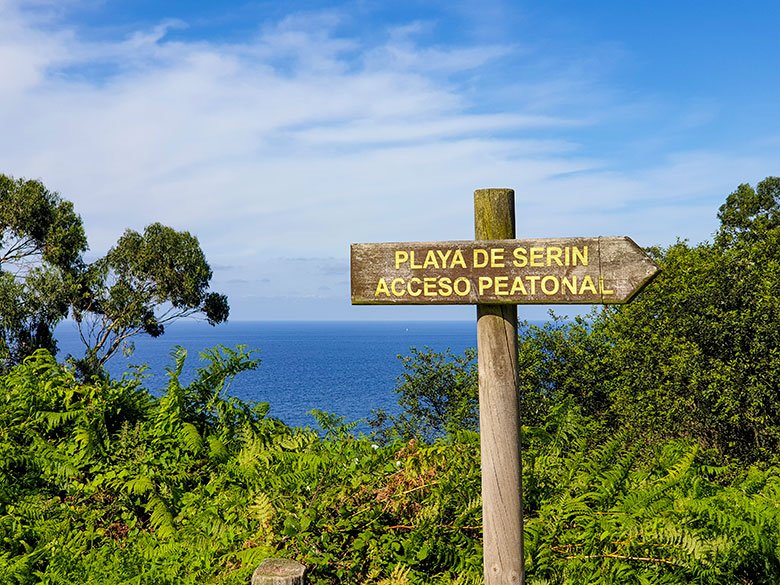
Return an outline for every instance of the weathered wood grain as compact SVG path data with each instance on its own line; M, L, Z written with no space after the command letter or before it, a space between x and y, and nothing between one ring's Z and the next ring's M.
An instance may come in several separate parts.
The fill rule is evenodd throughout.
M305 585L304 577L306 568L305 566L291 559L277 558L267 558L255 570L251 579L251 585Z
M351 249L351 287L353 304L608 304L629 302L657 273L658 267L637 244L625 236L619 237L520 239L479 239L471 241L411 242L352 244Z
M478 304L477 309L477 329L483 524L484 575L486 585L521 585L525 582L523 563L523 525L520 438L520 418L518 398L517 307L512 305ZM480 190L475 192L475 231L477 239L506 239L515 237L514 212L514 192L510 190Z

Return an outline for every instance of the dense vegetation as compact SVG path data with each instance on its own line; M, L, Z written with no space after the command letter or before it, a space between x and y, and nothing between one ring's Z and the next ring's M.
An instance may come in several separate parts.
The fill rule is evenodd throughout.
M69 365L58 364L45 349L34 352L0 378L0 583L246 583L254 567L266 556L293 557L310 567L310 584L481 583L481 514L474 355L459 356L415 349L404 361L406 371L397 388L403 413L395 418L377 412L373 437L357 436L337 416L317 412L318 430L290 428L267 416L268 406L237 401L225 392L232 377L260 364L243 348L209 350L193 383L181 384L185 353L173 355L167 387L149 394L138 374L112 381L96 376L85 382ZM521 399L525 416L523 470L526 523L526 567L530 584L768 584L780 582L780 360L780 179L768 178L754 188L742 184L718 211L721 225L712 243L692 246L684 242L652 251L664 272L634 303L571 321L553 319L542 327L523 325L520 340Z

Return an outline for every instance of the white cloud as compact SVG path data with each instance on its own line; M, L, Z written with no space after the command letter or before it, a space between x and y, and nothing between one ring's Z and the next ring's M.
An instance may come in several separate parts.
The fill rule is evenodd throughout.
M0 142L0 173L39 178L73 202L84 218L94 253L103 253L126 227L138 229L155 220L196 233L213 265L235 266L214 278L232 298L341 295L344 289L327 274L288 272L273 259L300 255L346 262L349 241L469 238L472 233L471 191L480 187L507 186L518 189L518 224L529 236L628 233L644 244L671 242L676 235L706 238L714 223L698 216L708 209L711 217L736 177L753 179L770 158L700 152L658 157L637 171L615 171L615 162L588 151L580 141L590 124L608 122L615 95L607 87L602 94L583 72L512 79L511 85L480 87L482 92L504 92L499 110L485 106L473 84L481 70L524 54L515 46L494 43L474 46L421 46L414 40L422 25L390 30L374 43L338 35L339 13L293 15L275 24L258 23L257 36L235 43L175 40L170 35L187 23L170 20L118 39L89 40L63 22L38 20L0 0L0 125L6 138ZM569 110L588 86L595 90ZM253 308L246 304L241 315L251 316Z

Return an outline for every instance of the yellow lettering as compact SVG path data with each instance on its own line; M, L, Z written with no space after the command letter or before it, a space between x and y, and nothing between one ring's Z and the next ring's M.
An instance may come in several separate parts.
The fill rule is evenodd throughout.
M394 278L390 281L383 277L378 280L375 292L375 297L402 297L406 296L417 297L448 297L454 294L461 297L467 296L471 293L472 283L467 277L459 277L454 281L449 277L428 276L423 278L413 277L408 280L401 277ZM493 283L488 283L488 290Z
M490 277L485 276L481 276L478 280L478 291L481 296L484 292L492 287L493 279Z
M489 255L487 250L483 249L474 249L473 254L473 268L483 268L487 266L489 261Z
M423 264L423 268L427 269L428 268L439 268L438 262L437 262L435 253L433 250L429 250L426 255L425 260Z
M600 277L599 280L599 288L602 295L615 295L614 290L604 288L604 277Z
M528 296L528 293L523 282L522 277L518 276L514 278L510 293L512 296L520 294Z
M456 295L463 297L469 295L471 291L471 282L468 278L464 277L459 277L454 281L453 286Z
M541 281L541 289L543 293L547 296L551 296L557 294L560 288L560 283L557 277L548 275L543 277Z
M547 247L547 266L552 266L553 261L559 266L564 266L563 262L561 258L563 252L562 248L558 247Z
M592 294L598 294L595 284L591 276L587 275L583 277L581 286L579 292L580 295L585 294L585 292L589 292Z
M539 282L542 277L538 275L530 275L526 277L527 279L530 283L531 288L530 292L531 296L536 294L536 283Z
M576 266L578 262L582 265L587 266L589 265L588 256L588 246L585 246L581 249L575 246L574 246L572 250L572 265Z
M513 262L514 267L521 268L527 266L528 262L527 252L526 248L518 247L513 250L514 261Z
M395 253L395 268L398 269L400 268L402 264L406 263L409 259L409 253L403 250L396 250Z
M508 285L509 276L497 276L494 281L494 289L495 295L500 296L506 296L509 294Z
M545 248L541 247L530 247L530 266L535 267L540 267L544 266L544 261L543 257Z
M411 269L421 269L424 267L420 264L415 262L415 253L412 249L409 254L409 265Z
M458 266L463 268L467 268L467 265L461 250L458 249L454 251L451 268Z
M447 265L447 261L449 257L452 253L452 250L446 250L442 251L437 249L437 253L441 262L441 267L446 269Z
M504 248L490 248L490 268L502 268L505 266L504 261Z
M375 297L380 295L380 293L388 297L390 296L390 291L389 291L387 283L384 278L380 278L377 284L375 293Z
M562 279L562 288L568 289L569 293L576 295L578 291L577 290L577 276L572 276L571 278L564 276Z
M512 250L513 260L512 265L517 268L522 268L528 266L535 267L554 266L575 266L579 264L587 266L589 263L589 255L588 246L579 247L573 246L553 246L547 247L535 246L528 249L523 247L519 247Z

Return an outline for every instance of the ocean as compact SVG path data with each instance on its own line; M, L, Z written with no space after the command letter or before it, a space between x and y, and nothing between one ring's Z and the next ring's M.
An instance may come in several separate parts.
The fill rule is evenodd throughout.
M309 411L316 409L344 417L345 422L359 422L358 430L368 430L365 421L376 408L398 413L394 389L403 370L399 356L410 356L410 348L430 348L437 351L451 350L459 356L469 347L476 347L476 321L342 322L231 322L212 327L203 322L181 321L170 325L163 336L156 339L145 336L134 337L135 349L131 356L116 355L109 361L108 368L113 377L119 377L133 366L143 364L148 366L144 386L153 394L160 395L168 382L166 370L174 365L171 354L178 345L188 351L184 379L191 379L195 368L206 364L199 359L200 351L220 345L233 348L240 344L248 347L261 362L258 369L238 374L227 393L242 399L270 403L270 415L292 426L317 426ZM63 359L67 354L84 355L74 322L65 322L55 331L59 344L58 358Z

